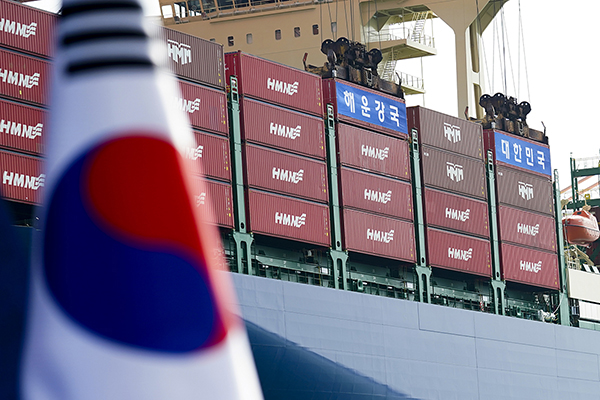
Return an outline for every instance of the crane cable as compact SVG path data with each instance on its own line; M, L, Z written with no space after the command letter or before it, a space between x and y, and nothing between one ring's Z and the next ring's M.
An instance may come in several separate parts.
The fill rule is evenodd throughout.
M378 9L377 8L377 0L374 0L375 8L375 23L377 28L379 28L379 26L377 20ZM381 41L381 29L379 29L377 30L378 34L379 50L381 50L382 46Z
M336 37L337 35L338 26L337 28L338 17L338 10L339 0L334 0L336 1L335 16L336 32Z
M343 2L344 6L344 10L346 26L346 32L347 36L350 36L350 33L348 23L347 7L346 6L347 1L345 1Z
M504 10L503 6L500 10L500 23L502 39L502 49L501 62L503 91L506 96L508 92L507 83L507 59L506 55L508 38L507 37L507 32L505 22Z
M479 5L478 0L476 0L476 10L477 14L476 23L476 30L475 37L477 41L478 68L478 72L482 75L482 55L485 55L483 47L482 33L481 20ZM481 106L479 106L479 99L475 98L475 107L476 109ZM475 114L476 116L480 113L476 110ZM481 48L482 52L479 51L479 48Z
M360 2L359 4L359 8L360 20L362 29L363 37L366 39L365 25L363 19L363 15L360 9ZM368 13L370 13L370 2L368 7Z
M494 3L494 15L499 14L499 18L494 18L493 24L492 41L492 59L491 70L488 64L488 58L486 52L486 48L479 16L480 12L479 7L478 0L476 0L478 29L479 33L478 40L481 40L482 56L488 87L491 92L495 92L494 87L496 83L495 72L496 42L498 45L498 53L501 84L505 95L507 95L508 75L508 68L510 68L513 84L513 89L518 99L521 95L521 70L525 73L526 96L530 99L531 95L530 91L528 70L526 54L521 4L520 0L518 2L518 35L517 39L518 43L517 48L518 56L516 78L513 66L512 54L510 50L510 42L508 38L504 8L497 10L497 3ZM521 63L521 57L523 60L523 67Z
M485 41L483 39L483 32L481 24L480 11L478 0L476 0L476 6L478 26L477 25L478 33L478 42L482 51L480 57L480 64L484 65L480 68L485 71L484 75L487 79L487 84L488 88L492 88L492 84L490 80L490 75L487 60Z
M529 80L527 62L526 54L527 54L525 47L525 40L523 30L522 15L521 11L520 0L519 1L519 29L521 38L520 39L522 43L523 47L523 58L525 77L526 84L527 90L527 97L530 101L531 97L531 96L529 84Z
M513 67L512 53L510 49L510 44L507 31L506 24L504 24L503 36L506 36L506 48L508 51L508 59L509 63L508 66L510 70L513 86L513 92L518 99L518 94L517 83L518 79L515 79L515 75ZM507 73L508 69L506 65L506 56L504 61L505 67L504 73L505 77L505 87L507 91L508 80ZM505 21L504 14L504 8L501 9L503 21ZM520 61L520 53L518 53L518 58ZM505 95L507 93L505 90Z
M481 32L482 53L483 63L485 70L485 75L487 79L487 87L491 89L492 88L491 75L489 72L489 69L487 57L485 42L483 39L483 33ZM492 53L493 55L493 50Z
M323 0L320 0L319 4L320 16L320 38L322 44L323 42L323 23L322 8Z
M495 77L495 65L496 49L497 31L497 27L498 23L496 18L494 18L494 21L492 33L492 60L491 81L492 83L491 88L491 92L495 92L495 88L494 90L496 78ZM495 15L497 15L496 6L496 2L494 5L494 11Z
M530 98L530 93L528 72L526 56L524 36L523 33L522 12L519 0L518 3L518 51L517 70L516 78L513 66L512 53L510 49L510 42L508 38L504 9L500 10L501 23L502 27L502 48L503 52L502 61L504 66L503 69L503 84L505 92L503 93L507 94L508 76L507 78L508 69L510 68L514 92L518 99L520 97L521 81L521 56L523 57L526 86L527 86L527 97ZM507 51L508 53L508 67L507 66ZM521 46L522 45L523 49L521 52Z
M504 36L504 19L502 11L500 9L500 27L498 27L498 19L494 17L493 34L493 46L492 69L492 91L495 92L494 88L496 83L495 72L496 40L498 44L498 54L501 84L503 93L507 94L505 67L506 64ZM496 8L496 4L494 4L494 9L495 15L498 15L498 11ZM502 34L502 39L501 41L500 34Z
M356 40L354 34L354 13L353 4L353 0L350 0L350 24L352 31L352 41L354 41Z
M517 98L520 98L520 91L521 87L520 83L521 75L521 67L520 69L521 61L521 37L522 31L521 26L521 15L520 0L518 0L518 7L519 11L518 16L518 23L519 27L518 32L518 47L517 54L518 52L517 69L517 93L516 91Z
M330 28L332 32L333 37L333 41L337 39L337 30L336 28L336 32L333 32L333 23L330 6L330 1L328 1L327 4L328 8L329 20L330 24Z

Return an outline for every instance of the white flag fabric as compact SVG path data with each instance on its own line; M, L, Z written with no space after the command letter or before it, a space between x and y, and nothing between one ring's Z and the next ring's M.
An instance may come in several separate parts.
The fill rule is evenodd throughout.
M170 106L178 91L175 78L158 66L162 48L148 34L139 0L64 0L59 26L51 92L45 193L41 231L34 238L28 320L21 371L21 395L26 400L241 399L263 399L242 320L227 308L234 294L228 275L217 271L215 255L221 246L217 230L204 222L209 218L193 205L191 169L180 153L194 138L184 115Z

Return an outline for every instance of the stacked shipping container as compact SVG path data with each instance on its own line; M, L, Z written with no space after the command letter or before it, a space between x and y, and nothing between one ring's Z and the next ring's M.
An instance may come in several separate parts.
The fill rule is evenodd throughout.
M483 134L481 125L473 123L420 107L411 107L407 111L409 129L416 129L419 135L423 184L424 210L426 226L426 246L428 262L435 267L465 272L488 277L492 275L491 260L491 247L489 237L487 194L485 164L483 160Z
M16 202L30 204L39 204L45 176L42 172L42 161L45 121L49 73L51 44L56 18L54 14L6 0L0 0L0 100L0 165L2 177L0 193L5 199Z
M3 47L29 54L46 59L50 59L54 29L56 22L56 15L52 13L47 12L11 1L2 0L0 3L3 24L0 30L0 42Z
M57 15L9 1L0 0L0 11L2 15L0 34L0 121L0 165L2 169L2 195L8 200L32 204L39 203L45 179L42 169L41 158L44 152L44 139L48 84L53 33ZM206 197L213 198L217 223L222 226L233 227L231 180L229 152L227 102L224 78L223 49L220 45L161 27L158 31L159 37L166 41L171 68L180 78L181 98L173 99L173 106L186 112L195 131L196 146L186 150L188 158L200 162L209 179L206 184L196 179L196 204L201 207L208 203Z
M328 177L326 160L325 133L323 118L321 80L319 76L238 52L226 54L225 59L227 80L231 76L237 76L240 99L244 180L246 188L249 230L263 235L281 237L326 247L330 245Z
M505 280L558 289L558 265L549 151L545 145L496 131L481 132L481 126L419 107L406 109L403 100L336 79L322 80L317 76L242 53L223 54L223 46L160 26L159 37L167 43L169 64L180 81L181 97L173 100L173 106L187 112L197 143L185 151L188 158L197 162L207 178L198 178L195 196L198 207L205 206L211 197L218 226L233 228L230 143L225 86L230 75L237 75L239 83L245 179L250 231L325 246L330 244L328 179L323 112L325 104L334 104L344 249L406 261L415 261L412 192L409 161L408 128L416 128L420 135L428 259L433 266L487 276L491 274L486 180L483 150L492 149L495 158L502 271ZM45 179L41 163L51 41L56 15L19 4L0 0L3 19L0 34L0 165L2 169L2 195L9 200L31 204L39 203Z
M197 179L195 179L195 198L197 207L205 207L206 212L211 211L206 207L211 204L216 225L226 228L233 228L234 224L229 131L227 103L227 95L225 91L224 66L224 55L222 45L166 28L159 27L159 38L165 42L168 52L168 63L171 69L178 78L181 97L173 100L173 106L183 111L187 115L194 132L195 143L193 147L186 149L186 157L195 162L197 166ZM205 178L199 178L201 170Z
M501 270L505 280L554 289L559 289L559 278L555 220L554 215L553 188L551 177L550 155L548 146L543 144L495 130L486 130L484 134L486 150L491 150L494 156L498 207L498 221L500 241Z
M411 262L416 261L413 219L413 207L409 152L407 139L406 108L403 100L335 79L324 80L325 103L333 104L335 121L339 171L340 201L343 209L342 220L343 247L351 251Z

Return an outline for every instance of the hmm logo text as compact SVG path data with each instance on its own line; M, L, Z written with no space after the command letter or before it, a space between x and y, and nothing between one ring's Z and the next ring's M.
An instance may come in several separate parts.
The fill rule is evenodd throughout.
M289 127L271 122L270 125L270 134L271 134L291 139L293 140L300 136L301 130L301 125L296 126L295 128Z
M379 203L386 204L390 201L391 201L392 192L393 191L389 190L386 192L381 192L373 190L368 189L364 189L364 199L367 200L377 202Z
M517 223L517 232L535 237L539 232L539 223L534 226L523 224L521 223Z
M5 32L26 38L36 35L37 23L33 22L28 25L13 21L5 20L5 18L0 18L0 30Z
M183 98L176 98L175 101L176 108L180 109L181 110L190 114L193 114L194 112L199 110L200 106L200 101L202 101L198 98L192 101L191 100L187 100Z
M542 267L542 261L538 261L537 263L528 261L521 260L520 263L520 270L522 270L528 272L533 272L537 274L537 273L541 271Z
M452 125L448 123L444 123L444 135L450 142L455 143L461 141L461 134L460 127L458 126Z
M457 210L447 207L445 210L445 217L449 219L465 222L469 219L470 213L470 209L466 209L465 211L461 211Z
M40 187L44 187L45 179L46 174L42 174L37 177L13 172L9 172L5 170L3 173L3 185L7 184L13 186L25 188L34 190L38 190Z
M385 160L388 156L389 151L389 147L385 147L384 149L381 149L365 145L361 145L361 155L376 159L383 160Z
M194 148L189 148L191 147L186 148L186 151L185 156L189 159L193 160L197 160L198 158L202 158L203 152L203 145L199 145L198 147Z
M394 230L390 230L389 232L384 232L368 228L367 231L367 240L371 240L377 242L389 243L394 240L393 239L394 234Z
M283 169L275 167L273 167L272 172L272 179L279 180L296 184L303 180L304 169L301 169L296 172Z
M168 57L177 63L184 65L192 62L191 46L168 39L167 41L168 53Z
M534 196L533 190L533 186L534 185L518 181L518 192L521 197L526 200L531 200Z
M16 72L5 69L4 70L0 69L0 78L4 84L6 83L21 87L24 87L30 89L35 86L39 85L40 73L35 73L32 75L26 75Z
M277 80L269 78L267 78L267 89L286 94L292 96L298 92L298 87L299 83L297 81L292 84Z
M464 261L468 261L472 258L472 254L473 250L474 249L470 248L467 250L458 249L449 247L448 250L448 257L452 259L460 260Z
M463 180L464 180L464 175L463 166L459 165L448 162L447 161L446 166L447 177L449 177L452 181L459 182Z
M201 207L199 206L205 205L206 198L206 194L207 193L203 192L198 195L194 196L196 201L196 207Z
M12 135L19 137L24 137L30 139L34 139L38 136L42 136L43 123L39 123L34 126L29 126L24 124L8 121L2 119L0 122L0 133L4 133Z
M283 225L297 228L301 228L306 222L306 213L302 213L300 216L296 216L284 213L276 212L275 215L275 223Z

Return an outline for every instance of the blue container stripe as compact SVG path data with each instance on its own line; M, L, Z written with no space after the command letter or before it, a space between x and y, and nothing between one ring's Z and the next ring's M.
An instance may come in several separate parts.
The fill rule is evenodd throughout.
M338 114L406 134L408 134L406 114L406 106L404 102L391 99L378 94L357 88L338 82L336 82L337 104L337 110Z
M530 171L552 176L551 167L550 152L548 148L528 142L512 135L508 135L495 131L495 138L496 160L514 166L526 169Z

